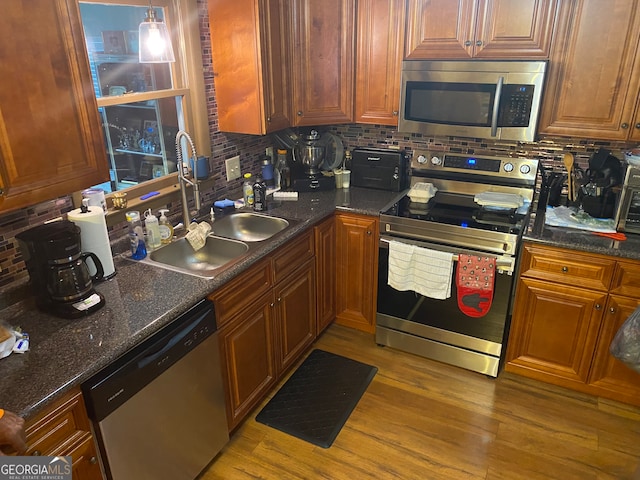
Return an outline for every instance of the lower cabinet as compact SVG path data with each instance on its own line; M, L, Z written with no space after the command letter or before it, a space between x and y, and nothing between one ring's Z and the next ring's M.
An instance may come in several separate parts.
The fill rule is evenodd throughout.
M276 372L273 339L273 318L271 304L271 293L262 297L257 301L245 307L237 319L233 319L219 331L223 373L223 378L226 384L227 419L229 431L234 429L272 388L276 380Z
M371 333L375 332L376 297L377 287L378 241L379 222L377 217L340 212L335 215L336 233L336 253L337 261L336 268L337 312L336 323Z
M640 406L640 375L609 354L609 348L616 332L629 315L640 305L640 262L622 260L611 257L527 243L523 247L523 251L507 351L506 371L591 394Z
M324 331L336 318L336 230L334 215L314 227L316 263L316 290L317 312L317 331L318 335Z
M314 259L311 258L286 279L275 287L271 306L275 317L276 369L280 375L290 368L316 338L316 311L315 270Z
M90 424L84 404L82 394L79 389L74 389L53 404L43 409L36 417L29 419L26 423L27 451L24 455L53 456L72 456L72 476L74 480L102 480L103 478L99 463L96 445L90 429Z
M237 277L209 297L215 305L219 331L224 380L226 385L227 413L229 431L233 431L263 399L276 383L307 349L316 338L316 299L314 241L313 231L310 230L279 249L271 256Z

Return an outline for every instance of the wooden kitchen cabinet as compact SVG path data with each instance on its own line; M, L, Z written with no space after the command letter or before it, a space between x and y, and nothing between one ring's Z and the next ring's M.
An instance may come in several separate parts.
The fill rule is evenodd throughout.
M318 336L335 320L336 316L336 234L335 219L333 215L314 227L315 243L316 277L317 331Z
M276 382L276 371L273 341L273 320L272 295L268 294L261 297L256 301L244 307L240 313L219 331L223 376L226 386L225 390L228 427L231 432L265 396Z
M26 422L27 451L25 455L72 456L72 475L75 480L103 480L94 438L91 432L90 424L83 401L83 396L79 389L74 389L44 409Z
M379 225L378 218L364 215L339 212L336 216L337 265L336 270L337 308L336 323L371 333L375 332L378 250L378 239Z
M276 316L277 361L276 365L280 374L288 370L316 338L316 311L315 270L314 259L310 259L296 271L296 272L276 286L274 290L274 305Z
M293 43L291 47L293 52L292 85L294 115L293 122L295 126L304 126L327 125L353 122L354 88L355 14L355 0L290 0L292 7L291 11Z
M273 386L300 357L316 338L316 301L314 243L313 230L309 230L282 246L268 258L253 266L208 297L214 302L220 334L221 357L227 407L227 416L229 431L235 429L264 398Z
M358 0L357 5L356 32L357 36L356 47L355 83L355 123L361 123L397 126L399 110L401 70L403 57L405 14L405 0Z
M543 380L550 376L556 376L566 386L572 383L587 384L592 357L596 344L602 316L606 301L606 292L599 292L576 287L561 286L525 277L519 280L508 349L509 366L508 371L519 369L529 369L532 377Z
M609 352L611 341L620 326L632 311L640 305L640 262L618 259L606 256L528 243L524 243L506 358L506 371L591 394L640 406L640 375L613 357Z
M290 36L288 18L289 7L288 0L209 0L208 5L219 130L226 132L263 135L291 126L290 52L287 47Z
M508 59L543 59L548 58L553 33L557 7L557 0L542 1L538 0L520 0L516 2L509 0L432 0L428 2L420 0L408 0L405 59L464 59L475 58Z
M0 20L0 49L3 83L0 93L0 211L5 212L55 198L109 180L108 166L86 50L77 0L35 0L26 4L22 2L5 2Z
M636 61L639 54L640 26L640 0L614 0L603 2L578 0L569 2L562 2L557 30L550 56L550 61L539 127L539 134L613 140L640 140L640 64Z

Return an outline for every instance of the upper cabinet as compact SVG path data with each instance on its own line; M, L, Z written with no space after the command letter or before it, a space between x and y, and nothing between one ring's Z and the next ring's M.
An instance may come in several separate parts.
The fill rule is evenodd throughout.
M640 86L640 64L637 60L639 54L640 24L640 0L612 0L605 2L575 0L562 3L557 34L552 50L539 133L543 134L615 140L640 140L640 103L638 97Z
M557 9L557 0L433 0L426 2L422 0L408 0L406 43L405 59L459 59L480 58L503 59L543 59L548 57Z
M108 166L91 76L83 36L77 0L34 0L29 2L5 2L0 20L0 57L2 61L2 88L0 92L0 212L9 211L68 194L109 180Z
M287 47L289 36L287 18L289 9L288 0L209 0L208 4L218 119L220 131L250 134L265 134L291 126L290 113L290 59Z
M355 0L291 0L292 5L293 53L292 85L294 116L293 125L304 126L353 122L354 79L355 11Z
M401 66L403 51L405 16L405 0L358 0L357 7L356 30L357 39L356 46L356 58L355 122L397 126L400 97Z

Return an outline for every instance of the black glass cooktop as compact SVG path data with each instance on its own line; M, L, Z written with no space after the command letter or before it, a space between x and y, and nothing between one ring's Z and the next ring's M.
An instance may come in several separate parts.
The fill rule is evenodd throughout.
M514 234L518 234L522 227L526 214L526 209L482 207L475 203L472 196L447 194L441 195L439 191L428 203L422 203L412 202L408 196L403 197L400 201L381 214L418 220L428 221L477 229Z

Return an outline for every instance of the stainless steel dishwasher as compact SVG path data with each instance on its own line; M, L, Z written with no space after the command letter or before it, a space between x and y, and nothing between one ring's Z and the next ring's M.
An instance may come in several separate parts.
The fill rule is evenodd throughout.
M215 315L211 301L203 300L180 317L83 384L83 390L100 449L102 464L108 478L115 480L192 480L205 468L228 441L228 435Z

